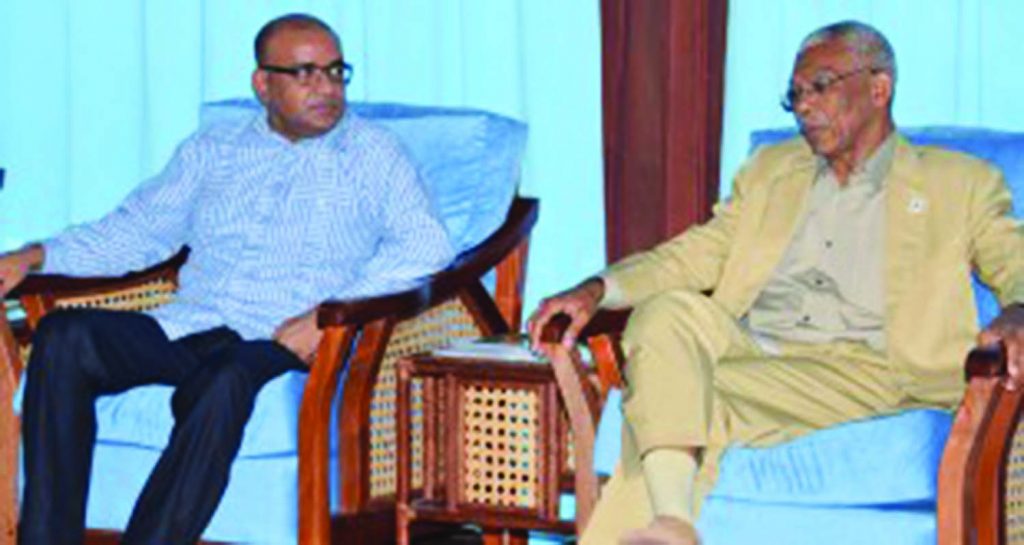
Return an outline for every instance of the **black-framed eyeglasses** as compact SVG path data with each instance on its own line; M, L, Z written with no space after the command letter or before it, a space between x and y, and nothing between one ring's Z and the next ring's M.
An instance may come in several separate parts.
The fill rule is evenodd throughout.
M826 73L822 73L816 76L808 85L800 87L791 85L781 98L780 103L781 107L787 112L793 112L796 104L802 100L810 96L820 96L826 92L835 85L848 78L863 72L868 71L873 74L879 71L873 67L861 67L849 71L837 74Z
M299 85L307 86L312 84L317 73L322 73L330 82L347 85L351 82L354 68L349 64L339 60L325 65L318 65L314 63L305 63L292 66L280 66L265 64L259 64L259 69L270 72L288 75L294 78Z

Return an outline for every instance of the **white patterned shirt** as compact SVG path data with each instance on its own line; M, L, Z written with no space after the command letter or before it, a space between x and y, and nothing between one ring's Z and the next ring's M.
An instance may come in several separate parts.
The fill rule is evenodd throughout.
M226 324L246 339L269 338L278 325L330 298L348 298L382 294L410 287L419 279L447 265L454 256L446 231L434 212L414 167L394 135L349 111L333 130L320 137L291 142L271 130L262 112L253 118L220 122L199 130L180 145L164 171L135 189L115 210L95 222L74 226L45 242L44 272L79 276L116 275L150 266L170 256L186 243L192 250L179 275L180 287L174 301L151 312L171 339Z

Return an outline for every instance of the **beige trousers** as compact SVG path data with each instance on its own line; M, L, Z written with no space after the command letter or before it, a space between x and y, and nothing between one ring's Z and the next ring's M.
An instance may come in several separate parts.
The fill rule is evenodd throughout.
M889 366L884 355L856 342L837 342L820 345L782 343L777 354L767 354L724 308L702 294L681 290L661 294L636 307L624 332L623 345L627 361L623 402L624 422L621 459L601 498L581 542L585 545L615 544L625 530L646 526L653 518L639 458L654 448L699 448L703 450L693 504L698 505L713 485L720 455L728 445L766 446L841 422L923 406L953 407L959 399L921 401L906 393L905 380Z

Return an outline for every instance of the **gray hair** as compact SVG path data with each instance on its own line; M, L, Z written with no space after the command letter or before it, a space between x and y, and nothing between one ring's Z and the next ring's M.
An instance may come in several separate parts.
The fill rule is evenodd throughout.
M798 56L803 54L807 49L828 41L839 40L852 49L858 55L868 60L869 67L875 70L888 73L895 83L897 70L894 52L889 42L882 33L870 25L855 20L848 20L831 24L814 31L803 40L799 48Z

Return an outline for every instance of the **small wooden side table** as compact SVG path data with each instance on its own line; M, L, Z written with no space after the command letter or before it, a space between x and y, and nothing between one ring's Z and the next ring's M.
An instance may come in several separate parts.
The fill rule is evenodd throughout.
M419 355L399 360L397 376L397 522L398 544L405 545L409 543L409 525L414 521L425 521L478 524L484 531L485 543L526 543L528 530L541 530L573 535L575 522L559 520L559 496L564 487L571 490L573 453L568 439L570 429L552 367L544 361L511 361L471 357L451 357ZM422 391L422 489L411 491L412 464L411 447L411 410L414 381Z

